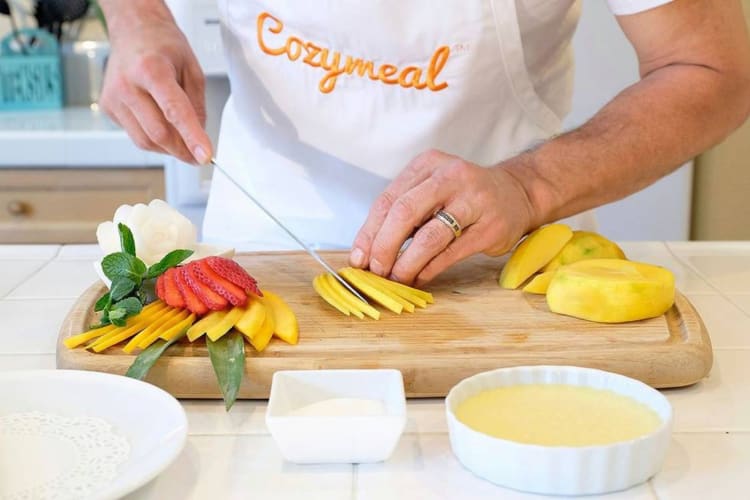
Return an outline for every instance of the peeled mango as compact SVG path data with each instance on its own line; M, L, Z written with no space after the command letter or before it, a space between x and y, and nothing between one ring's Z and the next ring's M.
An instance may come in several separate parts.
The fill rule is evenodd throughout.
M618 323L641 320L662 315L673 305L675 296L675 284L674 275L668 270L658 266L619 259L592 259L583 260L558 268L548 287L546 297L549 308L552 312L603 323Z
M501 271L499 282L500 286L507 289L515 289L522 285L525 281L544 266L560 252L573 235L573 231L565 224L550 224L534 231L518 245Z
M555 257L542 268L542 272L547 272L552 271L562 266L583 260L592 259L626 259L625 254L617 244L597 233L585 231L574 231L572 237Z

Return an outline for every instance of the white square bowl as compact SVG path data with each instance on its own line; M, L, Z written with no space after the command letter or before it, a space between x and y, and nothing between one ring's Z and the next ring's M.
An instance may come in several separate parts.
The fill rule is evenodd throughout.
M384 461L393 453L406 424L406 405L402 375L399 370L385 369L357 370L315 370L279 371L274 374L266 417L266 423L284 458L290 462L302 464L341 463L368 463ZM375 400L382 402L385 409L385 415L309 416L292 415L294 411L308 405L335 398L347 398Z

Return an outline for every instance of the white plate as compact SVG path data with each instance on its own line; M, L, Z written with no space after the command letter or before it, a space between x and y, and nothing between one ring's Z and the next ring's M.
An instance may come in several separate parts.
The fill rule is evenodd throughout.
M68 370L30 370L0 372L0 499L27 486L36 488L34 496L39 496L43 483L56 487L56 495L61 495L60 481L66 481L65 488L72 488L69 478L84 468L93 472L85 477L91 484L93 476L98 484L79 485L88 495L75 494L72 489L68 497L105 499L118 498L142 486L165 469L183 449L187 434L187 420L182 406L168 393L150 384L125 377L96 372Z

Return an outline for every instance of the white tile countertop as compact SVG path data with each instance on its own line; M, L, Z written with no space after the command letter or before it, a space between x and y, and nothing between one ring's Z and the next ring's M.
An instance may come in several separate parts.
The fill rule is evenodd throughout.
M229 498L317 499L507 499L540 498L493 486L464 470L451 453L442 399L408 401L408 424L394 455L384 463L371 465L297 466L283 460L264 423L266 402L239 401L228 414L220 401L182 401L189 420L189 438L185 450L161 476L126 498L133 500ZM676 274L678 287L690 298L702 316L711 335L716 359L710 376L693 387L663 391L675 409L674 436L663 471L645 485L604 497L614 499L740 499L750 497L750 282L750 243L648 243L622 244L629 258L666 266ZM91 262L99 254L95 246L22 246L0 245L0 317L4 319L0 335L0 370L55 367L55 345L60 323L78 295L96 279Z
M39 167L139 167L164 165L161 155L140 150L131 141L125 131L109 120L102 112L83 107L56 110L5 112L0 113L0 168Z

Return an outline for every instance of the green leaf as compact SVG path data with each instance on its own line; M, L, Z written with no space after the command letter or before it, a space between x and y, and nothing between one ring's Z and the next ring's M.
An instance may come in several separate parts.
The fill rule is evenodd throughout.
M112 309L110 312L110 319L113 311L118 310L124 310L127 316L132 316L137 314L141 312L143 305L140 300L136 297L129 297L113 304Z
M175 343L187 333L187 327L186 329L170 341L159 339L144 350L137 356L125 375L129 377L141 380L146 376L155 363L168 347Z
M108 307L111 303L111 297L110 292L107 292L95 302L94 311L97 312L101 311Z
M137 296L143 304L149 304L154 301L158 299L156 291L156 279L147 279L142 282L140 287L137 292Z
M132 256L136 257L136 250L134 238L132 233L130 229L126 225L122 223L118 223L118 227L119 233L122 252L123 252Z
M112 281L112 285L110 291L111 301L119 301L131 293L136 287L136 282L129 278L117 277Z
M193 250L180 249L169 252L160 261L149 267L146 278L155 278L159 276L169 269L178 265L193 254Z
M126 326L126 318L128 315L127 311L123 308L114 308L109 311L108 317L111 323L117 326Z
M138 281L142 273L138 273L137 270L136 258L129 254L118 252L105 256L102 261L102 268L105 275L111 280L121 277L133 279L134 281Z
M216 341L211 341L208 337L206 340L209 356L222 393L227 411L232 407L237 397L244 373L245 363L244 341L241 334L236 331L231 331Z

